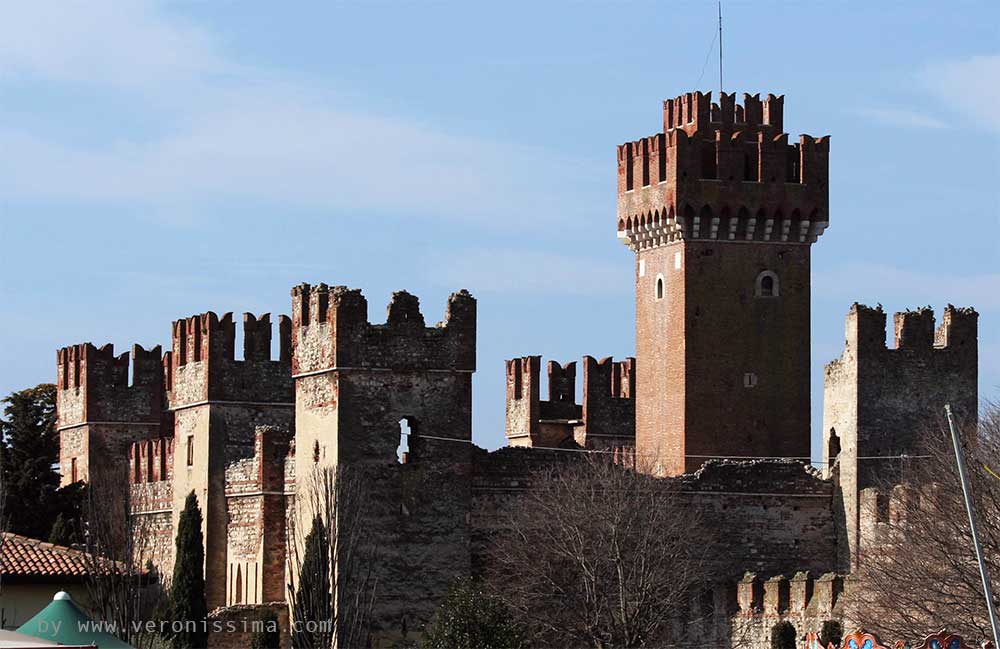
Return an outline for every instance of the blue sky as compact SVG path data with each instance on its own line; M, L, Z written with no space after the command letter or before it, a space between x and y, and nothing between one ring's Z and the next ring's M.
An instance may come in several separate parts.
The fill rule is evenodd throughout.
M705 63L715 26L715 2L427 3L90 2L10 3L0 22L0 393L54 379L55 348L80 341L169 345L170 320L206 310L288 313L292 284L322 281L364 288L373 321L381 321L390 292L404 287L419 296L428 321L440 320L448 293L465 286L479 299L479 369L475 378L474 438L485 447L503 444L504 359L529 353L566 361L586 355L626 357L634 348L631 254L615 238L615 145L659 130L661 99L718 85L714 58ZM980 310L981 396L1000 397L1000 11L994 3L727 2L726 13L726 90L786 94L785 123L789 133L831 134L831 226L813 249L813 433L819 435L823 363L840 355L844 318L852 301L884 304L889 312L917 305L972 304Z

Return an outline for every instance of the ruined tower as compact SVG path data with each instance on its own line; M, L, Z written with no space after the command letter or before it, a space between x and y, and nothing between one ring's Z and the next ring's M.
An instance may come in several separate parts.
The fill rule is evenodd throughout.
M950 403L960 425L974 426L977 420L978 394L978 315L972 308L945 307L941 325L936 330L934 313L929 307L894 314L894 348L886 347L886 313L881 309L854 303L846 319L845 348L840 358L826 364L824 379L824 462L840 485L847 538L839 558L844 568L857 564L861 552L862 504L864 490L875 487L883 488L899 481L908 460L900 456L920 454L919 437L922 430L942 423L944 405Z
M404 291L393 293L384 325L369 323L367 299L356 289L303 284L293 289L292 371L295 381L296 418L295 461L297 502L308 508L312 483L325 467L335 467L351 480L363 480L364 506L364 525L380 547L372 562L380 590L372 615L376 639L394 642L413 640L408 634L428 623L452 580L470 573L468 513L470 509L472 375L475 369L476 300L465 290L450 295L444 322L427 327L416 297ZM346 579L335 585L337 601L350 599L351 586ZM337 517L348 517L346 506L338 508ZM356 519L343 525L362 525Z
M618 236L636 255L635 277L637 333L636 438L638 456L652 472L669 475L695 470L709 457L749 457L772 456L807 458L810 454L810 248L828 225L828 138L801 137L792 145L783 129L783 96L744 95L742 107L732 94L721 94L719 105L711 103L711 94L693 92L663 103L663 132L618 146Z

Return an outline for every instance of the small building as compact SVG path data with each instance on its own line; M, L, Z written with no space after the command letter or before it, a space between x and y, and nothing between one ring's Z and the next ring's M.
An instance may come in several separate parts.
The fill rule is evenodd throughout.
M3 629L14 630L52 602L53 594L62 591L70 593L77 602L88 602L88 592L84 580L86 573L86 554L82 551L10 533L3 533L0 545L0 614Z

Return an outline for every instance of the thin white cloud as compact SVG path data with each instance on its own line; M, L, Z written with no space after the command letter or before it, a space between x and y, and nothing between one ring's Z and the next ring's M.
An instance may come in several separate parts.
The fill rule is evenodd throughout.
M92 85L101 84L147 89L233 71L233 65L219 53L209 33L168 14L161 5L147 0L116 2L108 0L68 0L64 2L18 2L5 5L3 19L0 23L0 77L18 76Z
M939 312L947 302L959 306L972 306L981 311L1000 308L1000 273L990 273L959 275L935 271L920 271L904 269L887 265L855 261L824 271L813 272L813 294L820 299L831 298L857 300L874 304L890 295L894 303L886 305L888 310L898 310L930 304Z
M436 132L400 121L333 111L303 103L277 102L259 97L240 108L206 113L185 129L154 141L123 141L87 148L68 146L19 132L0 130L0 190L9 197L76 200L121 204L174 203L190 205L215 199L276 202L284 205L349 210L378 210L524 226L542 219L554 220L564 213L550 188L575 186L591 173L577 162L540 150Z
M627 261L617 264L588 258L525 250L483 248L465 250L449 254L444 264L437 258L429 257L424 266L426 276L431 283L444 287L465 286L474 293L514 293L524 295L603 295L620 294L631 278L631 266Z
M929 65L918 75L920 82L944 104L964 118L964 123L951 123L954 128L966 127L983 128L1000 133L1000 113L997 108L1000 103L1000 55L979 55L960 60L946 61Z
M141 115L151 125L138 133L124 129L103 141L79 142L13 121L0 125L0 192L10 199L79 201L142 207L155 218L175 212L190 220L199 207L218 201L268 203L352 212L390 211L414 216L465 220L492 227L522 227L540 220L556 221L586 208L593 194L586 181L605 170L582 168L582 162L547 150L449 133L409 121L338 107L325 88L329 80L303 80L275 70L244 66L227 56L212 33L187 25L153 2L113 3L97 0L85 3L19 3L0 25L0 89L5 80L42 80L72 89L78 84L101 84L125 98L112 109ZM580 200L576 207L563 204L567 195ZM77 123L76 130L86 132L90 125ZM552 187L566 189L557 197Z
M859 114L881 123L893 126L940 129L949 127L947 123L932 116L910 110L888 107L864 108L858 110Z

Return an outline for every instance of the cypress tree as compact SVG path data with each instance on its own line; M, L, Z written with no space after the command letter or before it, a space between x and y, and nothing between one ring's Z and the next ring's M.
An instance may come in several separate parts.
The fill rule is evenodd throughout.
M207 646L207 606L205 598L204 565L204 551L202 535L202 514L195 494L192 490L186 499L184 508L180 515L177 532L174 571L170 594L170 609L172 620L179 629L170 638L175 649L193 649Z
M313 521L311 529L306 537L303 559L299 574L299 583L296 591L293 609L294 622L293 645L299 649L309 649L329 646L332 635L332 600L330 572L329 541L326 528L318 515Z

